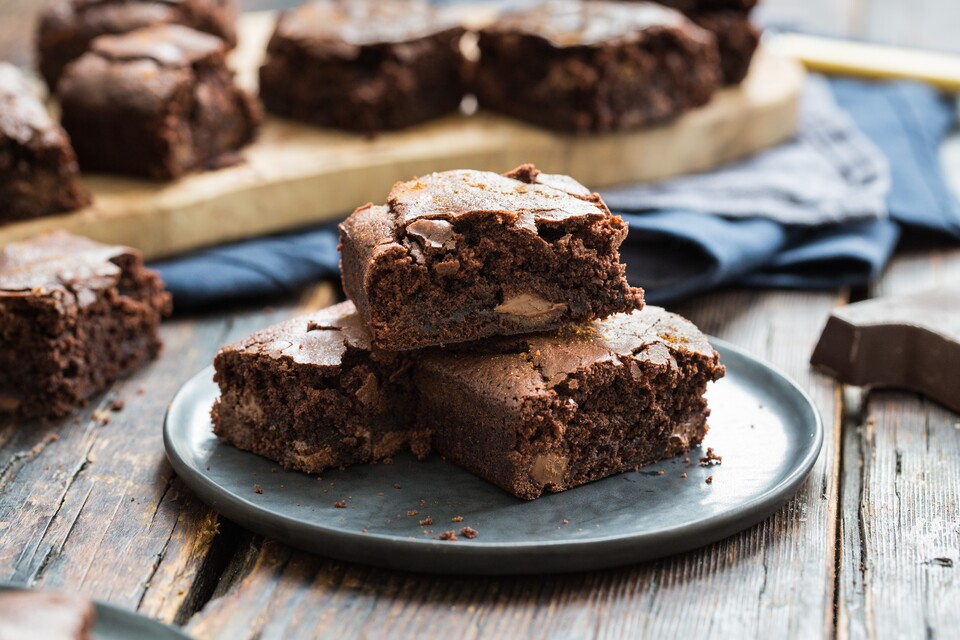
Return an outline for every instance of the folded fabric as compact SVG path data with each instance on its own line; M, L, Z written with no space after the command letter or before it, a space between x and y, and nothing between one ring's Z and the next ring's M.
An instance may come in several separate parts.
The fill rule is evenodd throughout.
M902 227L941 238L960 240L960 204L947 185L938 161L938 150L955 117L954 105L928 86L905 82L880 83L849 79L815 80L804 96L797 140L734 165L696 176L688 176L654 185L636 185L604 191L607 202L630 223L630 233L621 250L631 281L644 287L651 303L664 303L720 286L782 287L826 289L866 285L881 272L897 244ZM249 241L152 265L160 271L173 294L176 309L184 311L243 298L289 293L314 280L338 276L336 225L327 225Z

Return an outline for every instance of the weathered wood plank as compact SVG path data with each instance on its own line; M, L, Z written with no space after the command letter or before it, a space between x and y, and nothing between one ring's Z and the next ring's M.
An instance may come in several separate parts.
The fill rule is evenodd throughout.
M63 587L135 609L141 604L146 612L169 622L193 612L189 605L206 586L202 574L217 540L218 516L183 489L165 460L162 443L162 422L167 403L186 376L209 364L219 345L276 319L273 315L260 311L169 322L162 329L166 349L160 359L128 380L120 382L89 407L60 422L48 424L15 424L8 420L0 434L0 579L49 587ZM111 412L108 408L115 398L124 401L123 411Z
M189 632L204 638L364 637L481 638L522 637L679 637L705 633L712 637L768 637L772 635L817 636L832 633L836 503L837 403L834 383L810 371L806 361L828 313L839 298L822 294L731 292L709 296L679 309L704 328L766 357L796 377L815 397L829 431L824 453L801 493L769 520L743 533L695 552L623 569L562 576L486 579L427 576L386 571L326 560L291 550L280 543L251 536L241 545L212 601L186 624Z
M843 556L838 597L841 615L837 621L840 638L918 638L955 637L960 624L960 480L960 416L917 394L890 390L876 390L863 397L862 413L853 416L844 434L842 482L842 528ZM878 296L899 294L937 286L960 284L960 250L912 253L897 258L874 292Z

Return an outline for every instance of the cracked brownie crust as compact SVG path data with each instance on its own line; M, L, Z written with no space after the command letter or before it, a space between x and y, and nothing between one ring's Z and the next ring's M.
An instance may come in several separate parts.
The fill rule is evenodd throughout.
M50 88L54 89L65 67L88 50L91 42L98 36L122 34L156 24L179 24L220 37L231 47L236 44L235 24L237 11L231 0L55 0L41 12L37 32L37 44L40 71Z
M320 125L367 132L404 128L455 110L459 107L464 91L462 75L464 61L458 45L465 30L423 2L409 0L392 2L315 0L282 14L269 43L266 60L260 71L260 94L267 109L276 114Z
M32 218L77 209L90 203L89 193L78 183L78 165L68 137L61 127L52 120L40 100L34 95L20 71L12 65L0 62L0 223Z
M408 372L409 360L403 355L372 350L369 335L349 302L306 316L296 318L260 331L245 340L221 350L214 363L221 396L213 407L214 430L220 439L241 449L251 451L293 469L313 473L350 464L375 461L396 454L406 443L415 412Z
M527 164L505 175L466 170L437 173L395 185L385 206L362 206L341 225L342 283L380 349L400 350L470 341L490 336L548 330L569 322L586 321L643 307L642 290L628 286L617 250L627 232L626 224L607 209L600 197L566 176L546 175Z
M636 127L671 118L708 101L720 84L721 71L715 38L674 10L648 2L637 3L600 1L592 2L548 2L505 16L479 32L480 58L474 78L475 91L481 106L551 129L575 133L612 131Z
M545 492L557 492L684 453L704 439L709 412L704 395L708 382L722 378L725 369L704 335L685 319L653 306L640 312L616 315L587 325L571 325L552 333L491 339L465 350L433 349L418 356L415 381L420 394L419 442L427 442L435 452L522 499L535 499Z
M68 66L58 88L64 128L69 132L83 170L137 175L162 180L178 177L188 172L237 162L237 150L252 140L263 116L257 101L237 87L225 62L226 45L219 38L177 25L159 25L117 36L102 36L93 41L90 51Z
M74 407L106 389L113 381L135 371L160 352L159 327L162 316L170 312L170 299L158 275L144 267L139 253L132 249L102 244L60 232L9 245L0 254L0 408L27 416L57 417L65 415Z

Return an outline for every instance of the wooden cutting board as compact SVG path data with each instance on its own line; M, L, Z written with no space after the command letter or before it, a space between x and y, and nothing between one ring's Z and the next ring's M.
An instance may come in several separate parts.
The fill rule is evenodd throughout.
M592 188L694 172L744 157L788 139L795 131L798 101L805 74L800 64L760 49L749 76L741 86L721 91L709 104L664 125L624 133L577 137L560 135L492 114L453 115L400 132L368 137L319 128L269 117L257 141L244 151L245 162L239 166L194 175L166 184L100 175L86 175L82 181L94 194L94 205L78 212L0 226L0 245L50 229L61 228L105 242L136 246L152 259L220 243L247 238L341 217L366 202L382 202L394 182L434 171L461 168L504 171L530 161L546 172L569 174ZM240 44L232 59L241 82L252 89L274 18L271 13L243 14L240 23Z

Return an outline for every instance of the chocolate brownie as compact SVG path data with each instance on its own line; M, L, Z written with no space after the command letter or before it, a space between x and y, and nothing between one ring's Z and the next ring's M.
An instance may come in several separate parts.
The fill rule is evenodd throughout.
M125 33L156 24L180 24L218 36L232 47L236 42L235 20L237 12L232 0L55 0L41 12L37 32L37 44L40 71L50 87L54 90L65 67L88 50L91 42L100 35L112 35Z
M236 86L232 74L225 65L225 45L219 38L178 25L161 24L118 36L102 36L94 40L88 52L68 66L58 86L64 128L70 133L82 169L165 179L175 178L194 170L217 167L237 160L237 150L253 139L262 116L257 101Z
M757 5L758 0L652 0L658 3L678 10L688 14L713 11L732 10L744 13L748 12Z
M479 32L480 57L474 76L475 91L481 106L548 128L570 133L601 132L632 128L668 119L709 101L721 82L721 70L715 38L674 10L653 3L597 2L550 2L504 16Z
M7 245L0 254L0 408L27 416L61 416L109 386L113 381L134 371L157 355L162 345L157 331L162 316L170 311L170 299L158 275L144 268L140 253L130 248L100 244L62 231Z
M612 214L600 198L569 177L543 174L529 164L504 175L489 172L461 170L436 173L395 185L385 205L360 207L340 226L342 284L381 349L400 350L468 341L490 336L548 330L569 322L586 321L643 307L643 290L628 286L617 250L628 230L621 218Z
M724 84L739 84L746 76L760 40L760 32L745 14L735 11L717 11L692 14L688 17L698 25L714 34L717 40Z
M90 203L90 195L79 185L77 162L68 138L62 128L50 118L39 99L33 94L21 73L11 65L0 62L0 223L42 216L77 209Z
M349 464L374 461L396 454L406 443L415 411L408 372L408 357L372 349L368 333L348 301L319 312L280 323L219 351L214 363L221 394L212 411L215 433L225 442L276 461L286 467L313 473Z
M267 109L276 114L320 125L367 132L405 128L457 109L464 94L462 75L463 60L459 47L464 30L425 3L414 1L358 1L316 0L281 14L268 47L266 60L260 71L260 95Z
M428 443L440 455L523 499L535 499L545 492L557 492L683 453L703 441L709 412L704 395L708 382L719 379L725 371L709 341L689 321L654 306L642 311L618 315L589 324L571 325L552 333L497 338L462 349L435 349L419 355L414 380L420 394L420 433L414 441Z
M0 591L0 640L22 640L26 638L36 638L46 640L88 640L91 636L95 615L95 607L91 601L76 595L58 592L33 590L12 590Z

